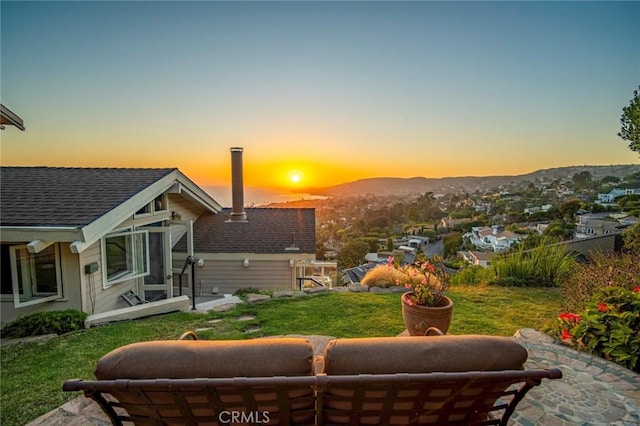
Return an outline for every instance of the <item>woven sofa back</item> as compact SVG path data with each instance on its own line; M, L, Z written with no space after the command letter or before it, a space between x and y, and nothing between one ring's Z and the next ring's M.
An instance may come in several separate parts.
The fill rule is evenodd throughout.
M179 379L296 376L313 376L313 348L306 339L295 338L268 338L239 341L159 341L135 343L114 350L100 359L95 370L95 375L99 380L120 379ZM236 419L272 424L315 424L316 397L313 388L307 385L298 386L281 383L259 387L219 386L215 387L173 386L168 390L152 386L110 391L136 424L225 424Z

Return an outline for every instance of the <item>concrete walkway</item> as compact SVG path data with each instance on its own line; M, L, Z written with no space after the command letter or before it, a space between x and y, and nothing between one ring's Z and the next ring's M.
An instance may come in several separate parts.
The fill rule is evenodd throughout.
M525 398L518 406L509 423L514 426L609 425L640 425L640 375L598 357L591 356L557 343L549 336L531 329L523 329L518 331L514 337L527 349L529 356L525 368L543 368L558 367L563 373L563 378L558 380L547 380L529 392ZM92 400L80 396L28 424L32 426L51 425L82 425L105 426L110 424L107 418ZM308 338L313 346L316 354L321 354L331 336L294 336Z

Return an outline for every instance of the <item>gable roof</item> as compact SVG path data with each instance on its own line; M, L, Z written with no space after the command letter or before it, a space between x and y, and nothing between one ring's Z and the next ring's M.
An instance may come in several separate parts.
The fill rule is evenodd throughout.
M82 226L90 223L176 169L101 169L79 168L23 167L1 167L0 201L2 208L0 222L1 226Z
M181 193L212 213L218 212L222 207L212 198L175 168L154 169L26 167L1 167L0 172L0 226L3 232L3 239L21 241L40 239L44 241L69 241L73 252L80 252L114 228L156 197L170 190Z
M315 216L315 208L246 208L247 222L229 222L230 208L225 208L219 214L200 217L194 224L194 252L199 253L263 253L267 254L284 253L316 253ZM186 239L183 238L176 246L176 251L186 251Z

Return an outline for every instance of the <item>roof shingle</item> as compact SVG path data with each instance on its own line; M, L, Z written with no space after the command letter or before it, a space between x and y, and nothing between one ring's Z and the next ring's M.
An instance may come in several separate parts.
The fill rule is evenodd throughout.
M245 210L247 217L247 222L228 222L232 209L225 208L219 214L200 217L194 224L194 251L201 253L265 253L270 254L291 252L290 248L294 246L299 249L293 252L306 253L315 253L316 249L315 244L316 239L315 230L315 209L309 208L249 208ZM176 251L186 251L186 242L184 237L175 247Z
M0 171L0 226L64 226L75 227L87 225L176 169L172 168L156 169L92 168L23 167L2 167Z

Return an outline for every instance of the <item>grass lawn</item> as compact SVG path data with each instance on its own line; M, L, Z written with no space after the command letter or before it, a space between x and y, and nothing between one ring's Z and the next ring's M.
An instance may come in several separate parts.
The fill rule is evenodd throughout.
M398 294L331 293L312 296L268 301L252 305L240 305L230 312L199 314L188 312L176 313L98 327L66 335L44 343L34 343L1 347L1 408L0 422L3 426L22 425L76 397L81 393L63 393L60 388L64 380L72 378L93 379L93 369L98 359L111 350L129 343L148 340L176 339L185 331L200 328L212 328L198 333L202 339L244 339L265 336L292 334L310 335L315 334L341 337L395 336L404 330ZM558 315L560 308L560 295L556 289L509 288L497 287L453 287L448 292L455 305L450 334L481 334L511 336L520 328L541 328ZM239 316L252 315L256 318L246 321L236 321ZM256 332L245 331L260 327ZM223 321L211 323L215 318Z

